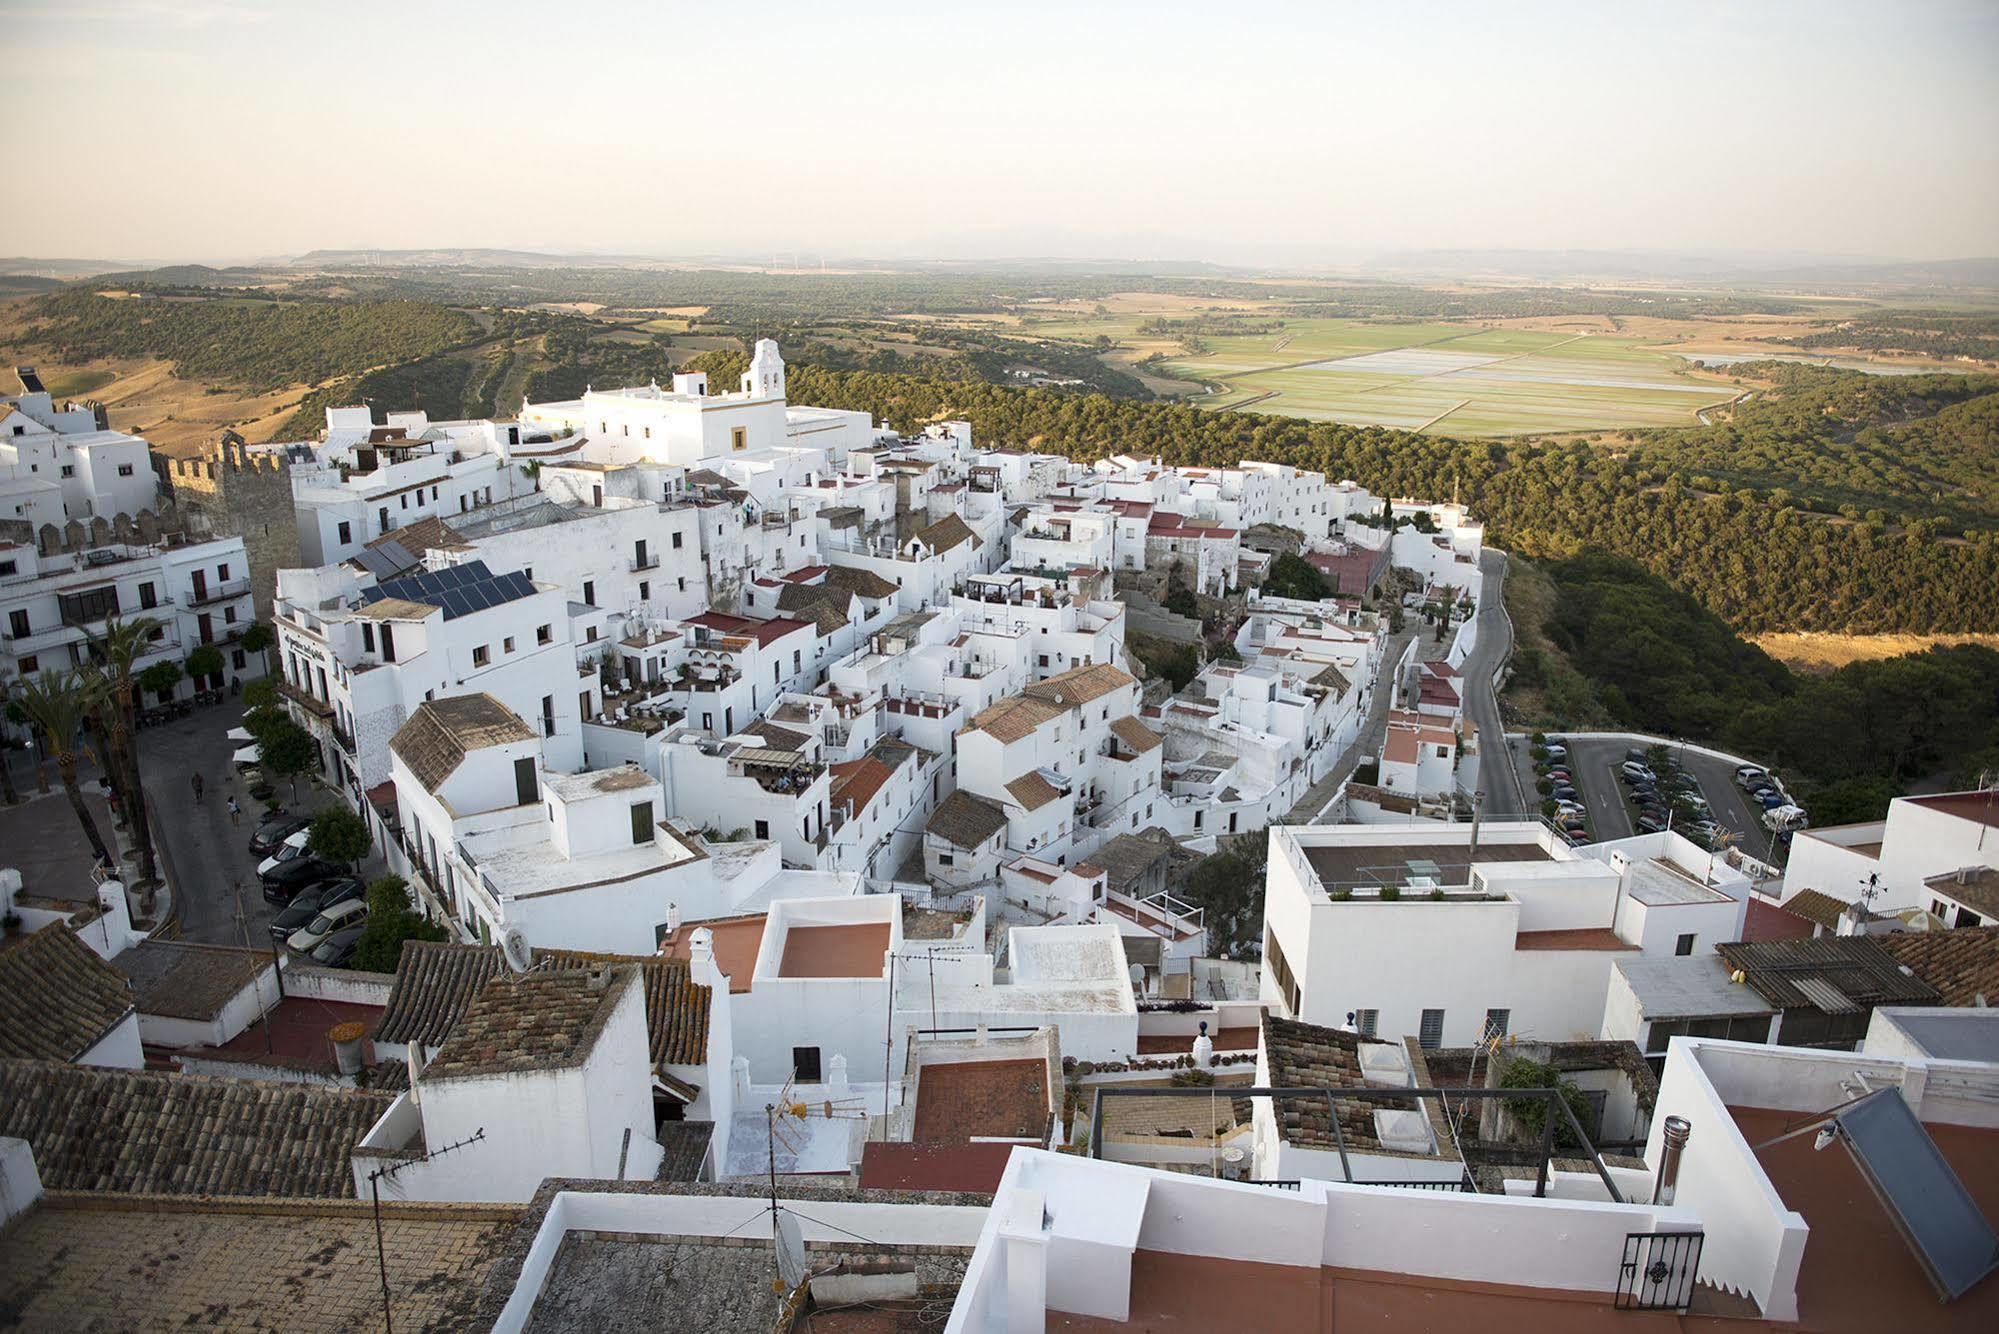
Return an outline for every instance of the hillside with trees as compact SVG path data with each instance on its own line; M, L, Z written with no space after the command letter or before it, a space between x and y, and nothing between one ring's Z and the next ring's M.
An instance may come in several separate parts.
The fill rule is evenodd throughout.
M1857 662L1825 675L1797 675L1736 635L1695 600L1628 559L1590 552L1547 567L1558 594L1543 627L1549 639L1591 686L1594 706L1614 724L1765 758L1793 779L1819 825L1878 817L1890 797L1924 781L1969 785L1981 770L1999 767L1999 652L1975 644L1939 648L1895 658Z
M1906 416L1906 425L1869 434L1818 404L1819 434L1793 430L1759 486L1700 488L1663 443L1646 439L1643 458L1584 442L1460 441L1391 430L939 379L798 366L789 375L796 401L863 410L906 430L943 418L966 418L983 444L1037 448L1088 461L1116 452L1156 453L1172 464L1223 466L1248 458L1295 464L1396 496L1459 496L1487 521L1491 541L1525 556L1561 559L1594 547L1628 557L1679 588L1739 632L1772 629L1924 633L1999 630L1999 523L1988 517L1992 442L1979 441L1975 421L1999 399L1999 377L1872 377L1827 370L1832 392ZM1957 536L1933 518L1898 526L1817 514L1796 503L1807 466L1843 469L1855 491L1913 490L1940 473L1963 473L1962 502L1970 520ZM693 362L727 384L745 363L739 354L715 352ZM1927 462L1925 451L1954 449L1957 461ZM1876 481L1884 457L1903 471ZM1913 425L1921 419L1933 437L1919 439Z

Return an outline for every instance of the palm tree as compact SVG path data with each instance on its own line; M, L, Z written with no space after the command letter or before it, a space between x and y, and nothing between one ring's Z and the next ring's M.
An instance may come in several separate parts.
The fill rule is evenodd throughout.
M85 692L75 673L44 673L22 686L17 700L42 737L44 744L53 755L59 777L73 810L99 862L116 870L116 863L84 801L77 780L77 738L88 708Z
M140 855L140 884L149 890L158 880L133 725L137 694L133 669L135 661L146 653L152 634L161 627L158 619L143 616L128 620L114 616L107 619L102 635L88 635L93 657L98 663L89 693L107 749L106 768Z
M11 758L8 751L4 713L7 705L12 701L14 693L9 674L5 668L0 668L0 794L4 794L4 803L9 806L17 804L20 799L16 790L11 770Z

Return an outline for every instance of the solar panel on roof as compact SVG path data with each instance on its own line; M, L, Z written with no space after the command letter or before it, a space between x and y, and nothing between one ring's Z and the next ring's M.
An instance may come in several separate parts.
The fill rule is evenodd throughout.
M1872 1092L1836 1115L1840 1137L1944 1302L1958 1298L1999 1266L1999 1237L1896 1087Z

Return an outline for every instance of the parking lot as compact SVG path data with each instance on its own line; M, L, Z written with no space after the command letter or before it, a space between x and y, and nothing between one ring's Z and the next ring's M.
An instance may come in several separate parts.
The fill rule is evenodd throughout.
M1577 736L1566 739L1569 766L1586 811L1591 838L1598 842L1628 837L1635 833L1634 812L1617 774L1628 750L1643 745L1623 736ZM1667 752L1695 781L1718 826L1738 836L1737 843L1752 855L1766 859L1770 852L1770 835L1761 822L1762 809L1735 784L1737 762L1670 745Z

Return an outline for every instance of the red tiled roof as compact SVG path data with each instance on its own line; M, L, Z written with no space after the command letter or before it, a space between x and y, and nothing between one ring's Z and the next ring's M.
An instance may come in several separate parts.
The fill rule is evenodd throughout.
M1515 950L1594 950L1613 951L1636 950L1638 946L1630 945L1608 928L1581 928L1560 930L1525 931L1516 933Z
M1426 678L1419 684L1419 700L1423 702L1456 705L1460 703L1459 692L1447 682L1434 678Z
M857 816L867 808L892 775L891 769L872 757L864 757L858 760L830 765L832 777L831 795L834 805L848 804L849 818Z
M870 1141L864 1147L860 1181L862 1189L944 1191L990 1194L995 1191L1015 1146L1003 1143L951 1144L924 1144Z
M786 617L776 617L766 620L758 621L712 610L687 619L689 624L700 625L724 634L752 637L764 646L800 629L813 629L811 623Z
M1752 894L1747 903L1742 940L1754 942L1761 941L1803 939L1811 937L1814 932L1814 924L1775 905L1767 904Z
M807 583L823 578L828 572L830 567L826 565L812 565L793 572L784 577L786 581L794 583Z

